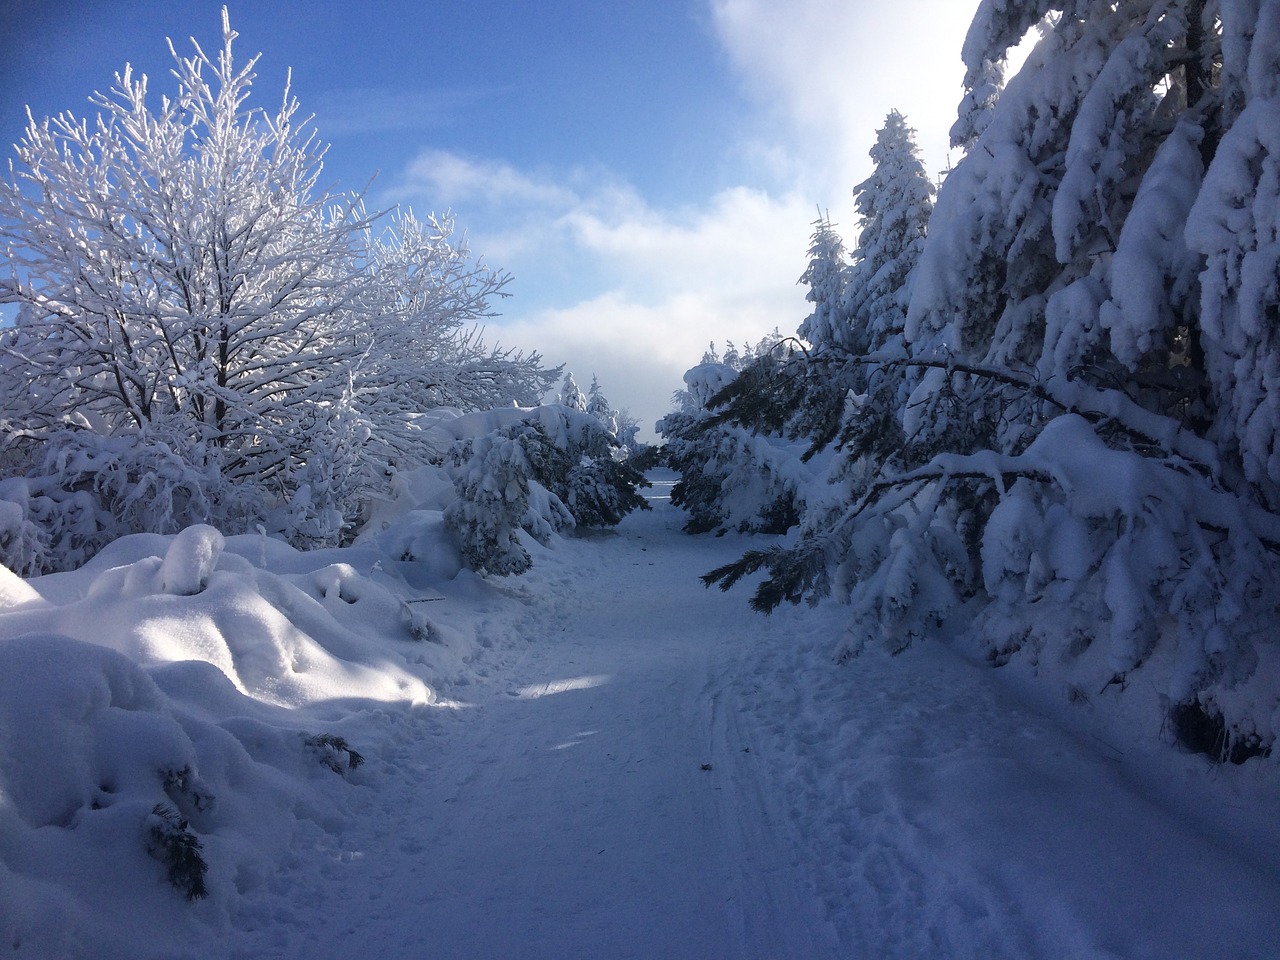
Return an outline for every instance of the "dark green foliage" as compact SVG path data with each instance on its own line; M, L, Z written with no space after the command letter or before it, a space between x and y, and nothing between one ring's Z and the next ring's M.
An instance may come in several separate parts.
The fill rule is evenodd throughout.
M710 398L708 406L712 413L708 422L713 425L733 423L759 433L781 433L807 398L810 385L807 381L807 370L803 354L779 358L773 351L757 357L743 368L735 379Z
M523 451L533 479L555 494L558 489L564 489L565 480L576 462L570 451L558 447L546 429L539 422L525 421L500 432L504 436L515 441Z
M533 478L567 506L577 525L591 527L616 525L629 513L637 509L649 509L649 503L636 491L651 484L628 462L615 459L613 440L602 427L585 431L582 440L563 449L557 446L541 424L530 421L511 429L510 435L520 444L531 467Z
M670 414L665 419L667 443L664 449L669 466L681 475L672 490L671 499L673 504L684 509L689 517L683 526L685 533L696 534L709 532L721 525L723 518L718 506L722 478L710 470L710 446L716 438L705 428L705 422L687 414Z
M1185 749L1206 755L1216 763L1242 764L1253 757L1270 757L1272 750L1272 744L1263 744L1256 734L1245 734L1229 729L1221 711L1206 706L1198 700L1175 705L1169 713L1176 739Z
M570 470L564 483L566 490L563 499L579 525L593 527L616 525L629 513L637 509L647 510L651 507L637 489L652 485L628 463L606 457L593 459L584 458Z
M345 770L354 770L364 763L364 757L348 745L344 738L330 734L322 734L309 737L305 740L305 745L313 750L321 764L335 773L343 775ZM343 755L345 754L345 765Z
M782 535L800 522L801 517L795 497L787 491L758 512L759 521L754 528L754 532L771 535Z
M625 462L636 473L642 476L648 471L662 465L664 458L664 448L656 445L642 445L635 448Z
M751 607L759 612L769 613L783 602L797 604L804 599L815 599L829 594L830 588L826 559L819 546L810 541L792 549L775 546L764 550L750 550L736 561L711 571L700 577L706 587L716 585L727 591L744 577L765 569L770 576L759 584L750 602Z
M147 820L149 841L148 852L166 867L168 881L191 901L208 896L205 881L207 865L201 854L201 842L190 829L188 822L173 808L163 803L155 806Z
M745 367L735 379L710 399L710 407L714 412L708 420L709 425L733 424L757 434L771 434L809 441L810 446L800 459L807 461L831 444L839 434L847 396L862 366L856 359L844 358L832 353L816 354L799 349L796 341L784 341L773 351L759 356Z

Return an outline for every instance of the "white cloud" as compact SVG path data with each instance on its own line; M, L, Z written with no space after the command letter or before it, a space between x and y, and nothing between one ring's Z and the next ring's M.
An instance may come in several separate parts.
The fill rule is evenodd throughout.
M552 182L518 170L506 163L492 160L472 160L444 150L433 149L420 152L404 172L397 190L428 197L448 197L451 203L483 202L488 205L554 207L572 204L575 198L571 190Z
M851 189L871 171L867 153L889 109L900 109L917 130L928 167L936 172L947 156L947 134L960 93L960 46L971 12L932 0L897 0L892 13L864 0L708 0L713 29L736 76L760 107L754 123L724 149L740 173L727 186L702 200L672 208L657 208L617 174L604 169L528 170L494 158L471 158L438 149L424 150L391 185L386 199L429 209L453 208L477 251L516 276L505 317L490 326L489 339L542 353L548 364L565 363L584 387L595 374L613 405L630 409L646 429L669 409L670 395L682 386L682 373L699 359L708 342L757 340L775 328L792 334L808 310L798 285L816 207L828 208L847 236L854 234Z
M549 365L564 363L584 387L595 374L614 407L630 409L648 433L654 421L669 411L671 394L682 387L682 372L698 361L710 341L754 342L775 328L790 334L804 317L806 306L796 280L803 270L809 225L816 213L798 194L779 198L744 186L721 191L700 206L661 211L647 204L634 189L607 174L576 169L558 181L493 161L475 161L435 149L419 155L392 188L391 199L419 206L432 197L462 211L474 250L515 275L515 297L500 306L505 316L488 327L488 340L541 352Z
M938 172L949 154L948 133L962 91L961 43L972 14L971 6L930 0L895 0L892 11L868 0L790 0L784 5L771 0L710 0L713 26L740 80L765 111L765 122L757 132L765 156L780 149L788 153L809 188L822 192L814 200L835 207L851 208L850 189L870 172L869 150L890 109L898 109L918 131L918 141L930 172ZM782 137L773 127L782 124Z

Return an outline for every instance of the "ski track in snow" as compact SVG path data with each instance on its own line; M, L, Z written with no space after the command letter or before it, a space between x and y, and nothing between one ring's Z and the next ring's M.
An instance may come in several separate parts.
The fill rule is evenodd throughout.
M236 957L711 958L1260 958L1280 956L1280 843L1275 830L1252 836L1255 846L1158 799L1161 780L1089 736L1065 728L1002 688L996 671L969 664L939 645L922 643L896 659L870 654L840 668L829 661L843 619L840 608L784 609L765 619L748 611L745 592L705 591L696 575L739 554L743 540L685 537L659 486L653 512L629 517L617 533L587 537L538 554L534 571L501 587L521 604L495 604L475 679L439 688L444 707L375 710L348 734L375 745L350 818L338 830L316 830L234 921Z

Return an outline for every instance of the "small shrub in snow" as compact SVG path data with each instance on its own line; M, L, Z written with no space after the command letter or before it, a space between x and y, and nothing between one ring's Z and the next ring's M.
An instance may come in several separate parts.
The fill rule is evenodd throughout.
M186 807L198 813L208 812L213 807L215 798L209 788L199 777L189 764L179 769L160 770L160 774L164 790L171 800L180 807Z
M533 561L517 536L524 527L529 510L532 469L523 446L512 436L499 434L462 441L450 450L449 461L455 469L455 480L458 496L444 511L445 522L458 538L464 564L478 572L504 575L524 573ZM567 524L570 519L566 511L557 518Z
M312 750L322 765L337 774L344 775L346 771L354 770L364 763L364 757L349 746L344 738L330 734L321 734L308 737L304 740L305 745Z
M191 901L208 896L205 881L208 867L201 853L201 843L188 824L173 808L165 804L157 804L147 818L148 852L166 867L169 882Z
M0 479L0 564L22 576L36 575L45 566L49 553L49 532L32 518L30 485L25 478Z
M1175 705L1170 712L1170 719L1177 741L1188 750L1206 755L1215 761L1241 764L1254 757L1269 757L1273 750L1273 742L1266 743L1253 731L1245 732L1230 727L1220 711L1195 700Z
M197 594L204 590L223 550L225 543L222 534L212 527L202 524L188 527L175 537L167 550L159 570L159 588L161 592L178 596L189 596Z

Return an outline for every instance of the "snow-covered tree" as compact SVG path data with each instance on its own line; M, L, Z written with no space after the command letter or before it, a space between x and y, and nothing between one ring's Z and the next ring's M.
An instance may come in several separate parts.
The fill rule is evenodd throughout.
M815 223L808 252L809 263L799 282L808 285L806 300L814 305L812 313L799 325L798 335L819 350L832 349L857 349L850 342L854 335L849 325L844 302L848 263L843 241L828 218L822 215Z
M826 494L811 493L800 534L786 545L755 551L707 577L726 586L752 571L768 571L753 601L759 608L835 594L855 611L846 654L878 642L895 649L941 628L999 664L1019 659L1066 678L1075 690L1128 691L1139 670L1151 704L1183 742L1234 760L1268 752L1277 735L1276 640L1270 626L1280 614L1280 459L1274 322L1280 302L1277 266L1280 2L983 0L964 45L968 90L954 134L968 152L943 184L919 261L904 282L911 297L901 327L904 350L878 349L877 364L918 372L911 394L897 408L873 392L853 400L872 425L866 437L900 429L900 448L844 461ZM1041 37L1023 69L1002 88L1001 61L1033 27Z
M752 430L717 414L712 404L741 378L757 368L768 357L755 359L744 374L723 363L701 363L685 373L686 390L678 395L683 409L665 416L658 426L664 437L667 463L682 474L672 491L672 502L690 514L684 528L688 533L734 530L781 533L794 524L797 517L797 494L807 474L794 445L774 431Z
M459 438L446 455L458 496L445 510L444 521L457 538L464 562L474 570L497 575L520 574L533 563L521 540L521 532L544 544L555 534L576 527L614 526L633 510L650 508L638 489L649 484L639 473L613 455L617 442L591 415L563 405L547 405L530 412L508 408L499 413L504 421L482 435Z
M587 398L577 384L571 372L565 374L560 394L560 404L571 409L583 412L587 411Z
M0 334L0 438L8 472L29 477L28 498L15 505L29 523L48 523L45 563L72 564L106 540L136 530L170 531L200 519L243 530L263 522L298 542L336 542L358 513L360 495L396 454L413 455L412 414L443 403L465 406L537 397L549 382L538 358L484 349L475 328L507 281L451 240L452 221L394 217L380 233L359 198L320 189L323 149L301 119L288 86L277 110L248 106L256 57L241 68L232 61L233 32L224 10L221 51L174 57L177 93L154 102L147 79L125 69L110 92L93 96L97 118L31 119L8 181L0 182L1 302L19 306L16 322Z
M874 164L872 176L854 188L855 205L860 218L858 244L844 283L844 306L857 333L850 352L872 353L882 350L901 338L910 296L912 274L924 248L935 190L918 156L914 133L897 110L890 112L869 154Z
M616 436L618 431L618 424L616 412L612 408L599 383L597 378L593 375L591 386L589 390L586 412L598 420L610 435Z
M363 341L367 346L359 367L359 382L370 402L390 399L403 416L442 406L471 410L507 405L534 406L559 376L559 369L543 370L540 355L485 346L480 324L496 315L492 299L506 296L507 275L493 271L471 253L465 241L457 239L452 216L418 218L407 212L390 215L388 224L370 238L365 263L369 276L370 301ZM389 423L397 416L391 412L382 420Z
M870 444L883 449L902 447L901 431L893 423L907 397L908 370L899 362L906 358L903 330L913 271L923 249L934 189L917 155L913 132L899 112L890 112L871 152L873 174L853 190L861 220L858 246L847 256L842 241L827 218L816 220L809 250L810 262L800 281L810 286L807 298L815 306L797 332L811 347L804 351L764 351L724 393L721 418L754 430L774 431L810 441L810 457L840 437L851 458L861 457Z
M1217 419L1214 434L1232 463L1239 463L1246 479L1274 511L1280 507L1280 201L1280 2L1265 0L1257 4L1223 3L1222 86L1218 98L1221 113L1232 120L1224 124L1201 188L1188 214L1187 236L1191 249L1207 259L1200 277L1200 342Z

